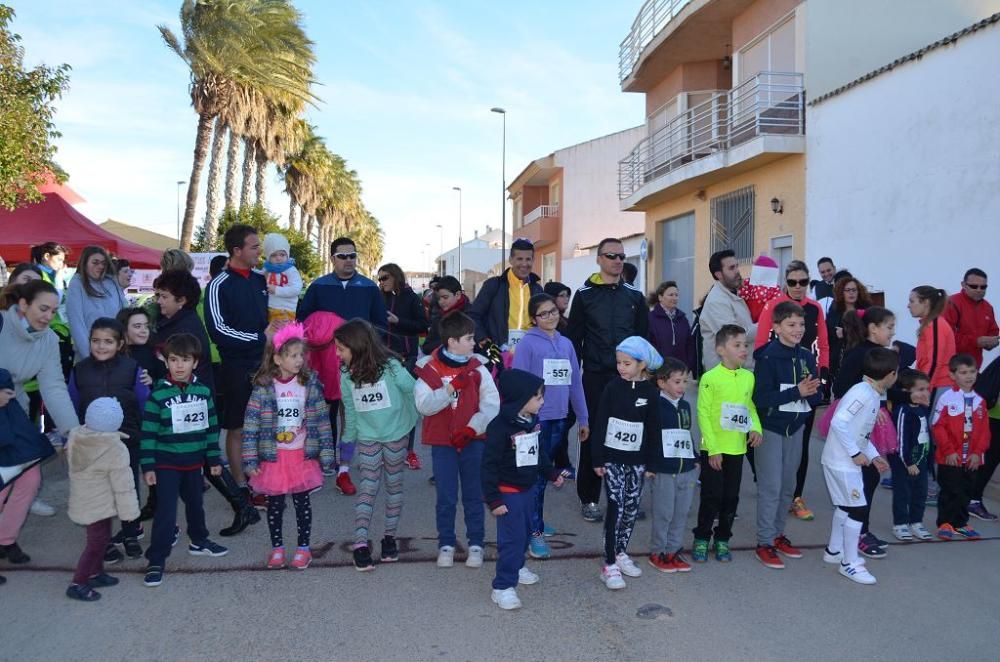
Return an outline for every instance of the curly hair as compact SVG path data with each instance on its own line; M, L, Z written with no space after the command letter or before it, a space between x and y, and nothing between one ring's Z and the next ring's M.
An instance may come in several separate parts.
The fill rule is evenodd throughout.
M842 313L846 311L846 305L844 291L847 285L851 283L856 284L858 291L858 297L854 308L861 310L866 309L873 305L869 292L862 282L852 276L848 276L836 281L834 288L834 306L836 310Z

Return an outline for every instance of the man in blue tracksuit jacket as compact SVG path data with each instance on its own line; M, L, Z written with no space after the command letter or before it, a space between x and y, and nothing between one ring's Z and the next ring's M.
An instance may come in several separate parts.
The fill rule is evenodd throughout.
M387 315L383 298L377 283L357 273L357 250L352 239L342 237L334 240L330 246L334 264L334 272L317 279L310 284L298 306L297 319L303 322L311 313L319 311L333 312L346 320L359 318L371 323L382 336L387 332Z

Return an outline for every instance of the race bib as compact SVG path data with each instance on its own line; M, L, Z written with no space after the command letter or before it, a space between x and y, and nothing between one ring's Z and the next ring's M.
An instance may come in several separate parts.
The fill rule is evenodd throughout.
M929 444L930 440L930 436L927 429L927 424L926 419L922 418L920 420L920 430L918 434L917 439L918 443L925 446Z
M513 351L517 345L523 338L526 332L523 330L509 329L508 334L507 348L509 351Z
M971 433L973 428L973 409L972 405L967 401L964 408L964 419L963 432L967 433Z
M370 412L389 408L391 405L387 387L384 380L380 380L374 384L367 384L354 388L352 395L353 401L356 411L361 412ZM457 398L453 405L457 405Z
M277 423L279 430L296 430L301 427L304 415L303 406L303 402L297 398L293 397L278 397L276 401L277 407Z
M643 433L643 423L627 421L612 417L608 421L608 425L605 440L606 447L628 452L637 452L641 448Z
M664 429L662 432L662 438L663 454L664 458L694 458L693 442L689 430L681 429Z
M201 399L190 402L179 403L171 406L172 430L174 434L181 434L200 431L209 428L207 402Z
M786 403L779 406L779 411L794 413L807 413L811 411L811 407L807 401L803 399L799 399L788 403ZM780 384L779 388L782 392L793 388L797 389L798 388L796 384Z
M521 433L514 436L516 467L538 466L539 442L539 431L528 433Z
M456 391L451 394L451 401L450 405L453 410L457 408L458 405L459 393ZM442 377L442 382L445 387L452 381L452 377Z
M751 420L748 407L742 404L726 403L722 403L721 412L720 424L723 430L747 433L751 430Z
M572 371L570 361L566 359L544 359L543 364L543 377L545 386L565 386L570 385L571 381Z

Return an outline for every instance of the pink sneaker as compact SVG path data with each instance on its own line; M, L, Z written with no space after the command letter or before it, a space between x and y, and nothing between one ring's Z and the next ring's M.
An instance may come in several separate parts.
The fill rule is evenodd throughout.
M307 549L297 549L290 564L290 567L301 570L308 568L311 562L312 558L311 550Z
M266 565L268 569L280 569L285 567L286 563L285 551L283 547L276 548L273 548L270 554Z

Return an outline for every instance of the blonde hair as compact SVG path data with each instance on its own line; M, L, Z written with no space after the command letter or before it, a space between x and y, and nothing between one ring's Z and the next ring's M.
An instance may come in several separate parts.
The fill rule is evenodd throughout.
M276 351L272 341L268 341L264 353L262 362L254 376L253 383L262 386L269 386L273 384L275 379L280 376L280 369L274 359L276 355L283 356L292 348L296 346L301 346L304 353L308 351L307 343L301 338L290 338L282 345L281 349ZM296 377L301 385L308 385L312 373L307 362L304 362Z
M194 265L193 259L184 251L178 248L171 248L163 252L160 262L161 271L165 272L175 270L183 270L189 272L193 271Z

